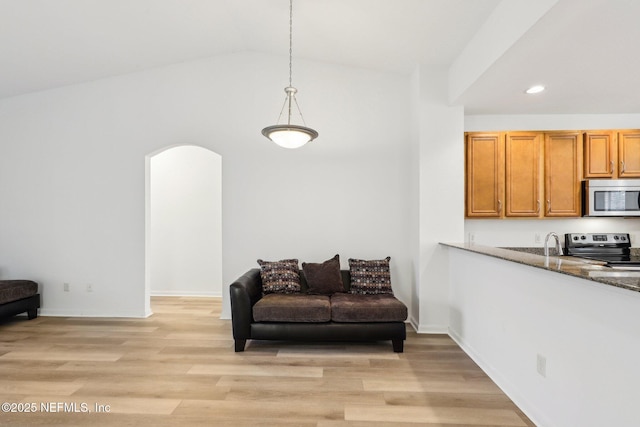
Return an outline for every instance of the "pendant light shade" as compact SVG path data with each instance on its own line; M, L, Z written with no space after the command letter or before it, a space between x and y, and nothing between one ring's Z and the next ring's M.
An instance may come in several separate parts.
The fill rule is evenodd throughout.
M306 126L302 113L298 105L296 97L297 89L292 86L292 4L293 0L290 0L289 41L290 45L289 52L289 86L284 89L286 94L285 101L280 113L278 120L278 124L266 127L262 130L262 134L281 147L290 149L299 148L318 137L318 132ZM297 125L292 123L292 113L295 108L302 121L303 125ZM280 123L286 108L286 123L280 125Z
M318 136L318 132L310 128L296 125L274 125L265 128L262 130L262 134L278 145L284 148L299 148L314 139Z

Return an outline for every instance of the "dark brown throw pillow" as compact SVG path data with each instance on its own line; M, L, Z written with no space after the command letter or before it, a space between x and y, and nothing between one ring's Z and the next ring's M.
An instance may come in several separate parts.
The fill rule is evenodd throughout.
M344 292L344 287L341 275L339 255L337 253L334 257L322 263L302 263L302 268L308 287L308 294L317 294L330 295L337 292Z
M367 260L349 259L350 273L350 293L355 294L393 294L391 284L389 264L390 256L382 260Z
M257 261L261 269L260 273L262 282L263 294L274 293L296 293L300 292L301 288L298 261L297 259L289 259L272 262L259 259Z

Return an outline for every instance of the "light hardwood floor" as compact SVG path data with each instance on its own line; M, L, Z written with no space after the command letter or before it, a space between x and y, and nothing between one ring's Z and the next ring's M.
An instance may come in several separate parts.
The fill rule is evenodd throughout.
M0 401L9 403L9 410L36 410L32 412L0 412L0 426L305 426L313 427L456 426L535 426L448 336L416 334L409 326L404 354L393 353L390 342L357 344L266 342L248 342L246 352L234 354L230 321L219 320L221 300L209 298L154 297L152 301L153 316L146 319L40 317L36 319L16 318L0 323Z

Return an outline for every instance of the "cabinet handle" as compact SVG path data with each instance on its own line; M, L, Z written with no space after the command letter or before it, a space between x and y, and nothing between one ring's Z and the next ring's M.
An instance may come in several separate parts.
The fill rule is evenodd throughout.
M614 163L612 159L610 162L610 173L613 174L614 170Z
M549 200L547 200L547 213L550 213L551 211L551 201Z
M621 163L621 173L625 173L625 162L623 161L619 162Z
M498 213L501 213L502 209L502 203L500 199L498 199Z
M541 204L539 198L537 201L537 209L536 213L540 213Z

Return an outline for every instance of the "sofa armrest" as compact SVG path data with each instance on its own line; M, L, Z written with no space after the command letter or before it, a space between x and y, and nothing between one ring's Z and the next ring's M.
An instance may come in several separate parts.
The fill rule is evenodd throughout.
M253 320L252 311L253 306L262 296L262 285L259 269L252 269L243 275L230 285L230 296L233 334L236 343L251 338L251 324ZM238 351L237 345L236 350Z

